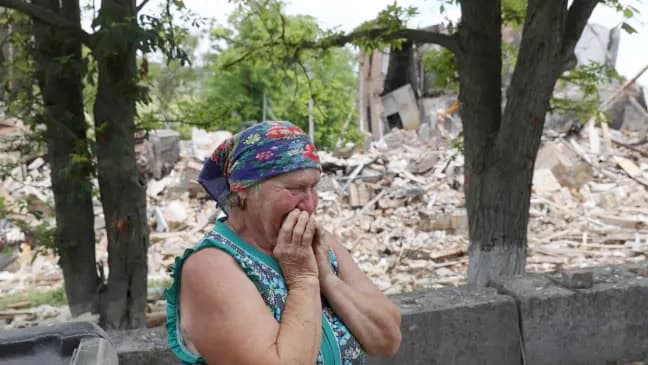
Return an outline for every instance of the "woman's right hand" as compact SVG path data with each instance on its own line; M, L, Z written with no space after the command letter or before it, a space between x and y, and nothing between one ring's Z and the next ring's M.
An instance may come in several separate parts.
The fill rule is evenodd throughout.
M307 212L294 209L286 217L279 232L276 245L273 251L274 256L278 260L284 275L284 279L289 289L294 286L304 283L316 281L318 278L318 269L317 262L312 247L313 240L317 226L314 215L309 215Z

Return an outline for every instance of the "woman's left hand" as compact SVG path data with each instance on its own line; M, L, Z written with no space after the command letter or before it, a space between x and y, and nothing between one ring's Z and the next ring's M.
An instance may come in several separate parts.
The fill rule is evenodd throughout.
M312 246L318 266L320 290L337 315L342 319L369 355L393 356L399 348L401 340L400 324L401 320L399 308L382 293L360 269L348 251L339 244L334 233L328 232L318 223ZM333 271L329 257L329 251L334 251L338 265L338 275Z
M323 286L329 280L335 276L335 273L333 272L329 256L329 252L331 249L333 237L331 233L323 229L320 223L317 223L316 233L313 242L313 249L316 259L319 272L319 278L320 286Z

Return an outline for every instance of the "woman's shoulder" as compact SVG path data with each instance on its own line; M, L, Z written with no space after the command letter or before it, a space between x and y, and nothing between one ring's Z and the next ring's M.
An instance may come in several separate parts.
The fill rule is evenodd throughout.
M246 276L242 275L241 268L231 255L219 249L211 247L206 247L196 252L186 259L181 270L182 286L194 286L197 288L210 288L213 290L218 288L212 288L213 284L217 284L222 281L244 281Z

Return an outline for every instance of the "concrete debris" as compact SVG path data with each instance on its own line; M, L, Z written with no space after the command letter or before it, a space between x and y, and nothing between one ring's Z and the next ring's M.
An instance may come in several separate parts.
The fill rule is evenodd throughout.
M18 256L18 255L15 248L12 248L12 249L0 251L0 271L12 271L8 267L12 264L14 263ZM0 247L1 250L3 248L1 247Z
M349 198L350 206L353 208L363 207L365 205L370 201L372 192L368 184L364 183L354 183L350 185Z
M155 228L156 232L167 232L169 231L169 227L163 214L159 207L155 207L154 210L155 219L155 223L156 227Z
M153 177L159 179L170 172L180 156L179 144L180 134L173 130L157 130L150 133L148 140L152 153L153 159L151 168Z
M623 118L620 127L624 129L629 130L646 133L648 130L648 111L646 110L645 101L643 106L634 95L628 99L629 102L625 104L625 107L623 111Z
M420 135L422 139L439 137L452 139L458 136L462 129L461 121L458 115L458 95L454 94L447 94L432 98L423 98L419 101L423 111L424 118L423 123L423 130L419 129Z
M635 164L630 160L629 159L618 156L614 156L614 160L617 164L620 167L631 177L636 178L642 176L642 170Z
M547 168L539 168L534 171L532 187L533 191L538 194L544 194L553 192L558 191L562 188L559 182L553 174L551 170Z
M38 157L27 166L27 169L30 170L38 169L39 168L45 164L45 162L42 158Z
M136 157L136 161L140 172L148 177L152 177L158 180L167 175L171 170L180 157L180 137L179 133L173 130L162 129L150 132L145 140L135 145Z
M167 205L161 209L162 215L166 223L165 227L168 231L168 227L175 228L180 228L188 223L187 221L189 217L188 210L186 203L177 200L173 200Z
M196 128L192 128L191 143L192 141L192 154L198 161L202 161L210 156L213 151L219 144L232 136L232 133L225 131L208 132L204 130Z
M451 139L440 134L433 140L421 139L420 130L395 130L370 145L368 149L345 158L321 151L323 173L319 188L318 216L324 227L334 232L367 274L386 294L465 283L468 258L468 224L463 191L463 154L452 146ZM527 270L541 272L609 264L640 262L648 258L648 192L640 181L648 181L648 158L643 137L636 132L610 129L608 141L622 141L632 149L614 142L606 146L605 132L596 124L593 131L602 137L598 155L592 153L590 131L585 130L566 139L552 130L546 131L535 166L529 221ZM195 140L178 142L180 158L164 178L149 181L147 191L151 237L149 252L149 280L168 280L168 269L175 257L199 240L222 213L202 190L195 180L202 166L202 161L230 132L207 132L194 129ZM62 274L52 251L38 256L32 263L30 249L25 240L11 243L16 250L12 272L0 270L0 296L38 287L62 286ZM0 196L5 196L5 202L29 201L29 209L45 210L53 205L48 186L49 167L33 159L17 168L0 183ZM97 227L97 258L106 260L107 241L104 229ZM9 216L6 223L0 226L0 238L19 237ZM158 323L157 313L164 309L155 307L150 310L150 323ZM38 188L26 188L19 182L27 179ZM37 220L28 220L29 224L38 224Z
M535 166L536 171L538 170L549 171L561 185L577 189L592 179L592 170L589 164L582 161L577 154L569 146L562 143L546 143L540 149L537 156ZM541 172L537 179L543 179L541 182L543 183L551 179L546 172ZM557 190L555 185L550 181L547 183L554 186L541 186L539 189Z
M579 64L584 64L597 63L603 65L615 66L617 57L620 40L620 27L615 27L611 29L599 24L590 23L586 25L574 51Z

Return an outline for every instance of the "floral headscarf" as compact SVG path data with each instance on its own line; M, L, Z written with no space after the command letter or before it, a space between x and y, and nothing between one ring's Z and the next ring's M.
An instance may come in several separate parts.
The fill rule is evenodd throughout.
M231 192L237 192L270 178L281 174L307 168L320 168L320 161L312 142L302 129L287 121L270 121L257 124L242 131L220 144L205 163L199 176L198 181L212 198L224 209L228 207L227 202Z

